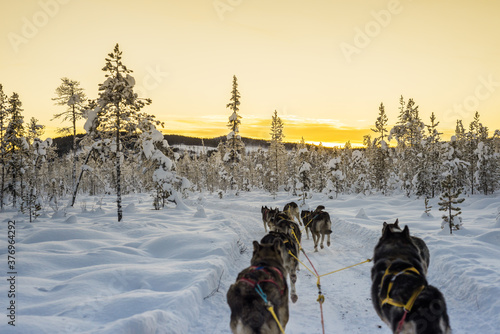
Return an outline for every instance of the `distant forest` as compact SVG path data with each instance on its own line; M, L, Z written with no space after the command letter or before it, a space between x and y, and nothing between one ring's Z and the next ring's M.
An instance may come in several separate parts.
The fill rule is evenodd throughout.
M164 139L171 145L202 146L213 148L217 148L220 142L225 143L227 140L226 136L222 136L213 138L203 138L193 137L171 134L165 134ZM69 153L72 149L73 137L69 135L67 136L53 138L53 143L55 146L57 155L61 157ZM269 147L270 143L269 140L242 137L242 141L246 146L257 147ZM284 143L285 148L288 150L292 150L299 143ZM86 135L84 134L77 134L78 142ZM314 145L307 145L312 147Z

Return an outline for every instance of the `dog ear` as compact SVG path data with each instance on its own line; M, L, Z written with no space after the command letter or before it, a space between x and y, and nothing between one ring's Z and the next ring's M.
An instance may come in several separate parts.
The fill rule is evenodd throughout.
M399 228L399 224L398 226L399 222L399 219L397 218L394 224L397 228Z
M283 243L281 239L275 239L273 243L273 247L275 251L279 252L281 249L283 245Z
M407 225L406 224L403 230L403 235L408 239L410 239L410 234L409 229Z
M254 253L260 250L260 246L259 242L254 240L253 243L254 249Z
M392 235L392 232L390 228L388 228L388 225L385 221L384 224L382 231L382 235L381 239L387 238L390 235Z

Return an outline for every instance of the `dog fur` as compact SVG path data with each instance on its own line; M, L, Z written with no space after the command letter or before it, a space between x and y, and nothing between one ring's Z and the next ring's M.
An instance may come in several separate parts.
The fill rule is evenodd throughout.
M287 272L289 277L290 287L290 299L294 304L298 299L295 287L295 284L297 280L297 274L296 274L299 264L298 260L299 252L299 246L294 237L287 234L281 232L271 231L260 240L261 244L268 243L272 243L277 239L282 241L284 245L285 251L284 258L284 266ZM293 255L293 256L288 253L289 250Z
M302 211L303 221L306 227L306 235L309 228L314 242L314 248L316 253L318 250L318 243L322 249L324 248L324 244L325 234L327 237L327 246L331 245L330 238L332 225L329 213L321 210L324 210L324 206L319 206L312 212Z
M295 238L293 234L297 237L299 245L301 241L301 231L299 225L289 218L288 214L284 212L280 212L276 214L272 220L272 224L274 225L274 231L282 232L291 236Z
M420 238L413 236L410 237L419 250L419 253L422 259L425 264L424 269L425 275L427 275L427 271L429 266L430 260L430 253L428 248L424 241ZM386 223L386 222L383 223L382 234L386 228L390 228L392 232L401 232L402 230L399 225L399 221L400 220L396 219L395 223L391 224Z
M283 211L284 212L288 215L290 220L295 220L295 218L299 225L302 225L302 223L300 219L300 213L298 205L294 202L290 202L285 205Z
M261 209L262 218L266 234L268 231L268 227L270 232L271 231L275 229L272 223L272 218L279 212L278 208L273 209L266 206L262 206Z
M388 303L382 305L382 301L388 296L399 303L405 304L419 287L425 286L417 298L411 310L407 315L400 333L411 334L451 334L444 296L438 289L428 284L425 275L425 269L426 265L420 255L420 251L409 234L409 229L406 225L402 231L393 230L385 227L382 235L374 249L373 267L371 271L372 285L371 293L373 305L378 315L391 329L396 334L399 322L403 321L404 311L402 307L392 305ZM392 289L388 292L389 282L393 282ZM410 268L414 268L418 273L413 272Z
M258 283L266 295L268 300L273 306L276 315L279 320L282 327L285 328L289 318L288 295L288 288L285 276L287 271L284 266L283 259L285 252L285 248L281 240L277 239L272 244L260 244L256 241L253 242L254 249L251 261L251 266L240 272L235 283L230 286L227 293L227 302L231 310L230 328L234 334L279 334L280 330L278 325L272 315L267 308L265 302L257 292L255 288Z

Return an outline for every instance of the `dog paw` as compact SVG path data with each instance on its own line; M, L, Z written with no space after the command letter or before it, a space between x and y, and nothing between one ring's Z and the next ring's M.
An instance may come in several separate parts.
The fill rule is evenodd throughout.
M322 250L324 247L324 245L322 244L320 246Z
M332 242L327 242L327 246L330 247L331 243Z
M291 298L292 303L296 303L298 299L298 296L296 294L292 294L290 298Z
M316 248L315 246L314 252L318 252L317 246Z

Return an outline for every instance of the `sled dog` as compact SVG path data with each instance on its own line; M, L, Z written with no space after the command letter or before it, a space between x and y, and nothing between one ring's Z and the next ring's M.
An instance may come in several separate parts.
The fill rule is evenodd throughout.
M378 315L391 329L394 333L417 334L450 334L451 330L444 297L438 289L428 284L425 274L426 265L420 255L420 251L410 236L408 225L401 231L384 228L382 235L374 249L373 266L371 272L372 284L371 293L373 305Z
M428 248L424 241L420 238L414 236L410 236L413 242L417 247L419 249L419 253L425 265L424 268L424 273L427 274L428 267L430 262L430 253ZM400 232L402 231L400 227L399 226L399 221L397 218L394 224L388 224L385 222L383 223L382 234L386 228L390 228L392 232Z
M300 226L301 225L302 225L300 218L300 213L298 205L294 202L290 202L285 205L283 211L284 212L288 215L290 220L295 220L295 217Z
M266 234L268 230L269 227L269 231L270 231L274 230L274 226L272 224L272 219L275 215L275 214L279 212L279 209L275 208L276 209L269 208L266 206L262 206L261 208L262 218Z
M281 232L289 235L295 239L300 245L301 239L301 233L299 225L289 218L288 214L284 212L280 212L276 214L272 220L272 222L275 231Z
M296 292L295 285L297 278L296 272L298 268L299 263L297 259L299 255L299 246L294 237L284 233L272 231L270 232L261 239L261 244L272 244L277 239L282 241L284 246L285 252L283 260L284 260L284 266L287 272L289 277L290 287L290 300L294 303L299 299Z
M273 307L275 313L282 327L285 328L289 318L288 297L288 288L285 277L286 272L283 262L283 258L285 250L283 244L280 240L276 240L271 244L260 244L256 241L253 242L254 249L250 266L239 273L235 283L230 286L227 295L227 302L231 310L230 327L234 334L248 334L252 333L273 334L279 334L280 330L278 324L268 309L263 297L257 291L261 289L266 299Z
M330 216L328 212L322 211L324 208L324 206L318 206L315 210L311 212L307 211L302 211L301 213L304 225L306 226L306 235L308 229L309 229L313 238L315 251L316 253L318 250L318 243L322 249L324 248L324 244L325 234L327 237L327 246L330 246L330 236L332 232L332 226Z

